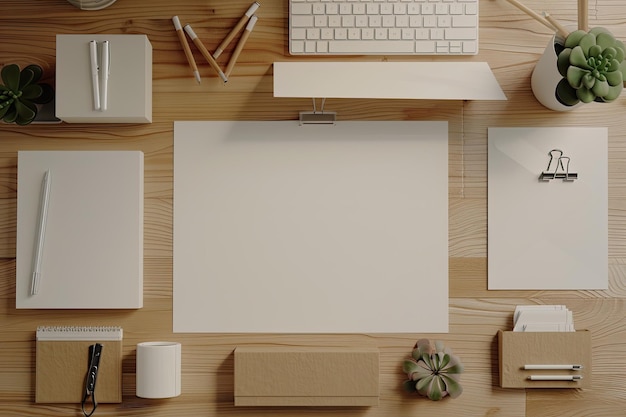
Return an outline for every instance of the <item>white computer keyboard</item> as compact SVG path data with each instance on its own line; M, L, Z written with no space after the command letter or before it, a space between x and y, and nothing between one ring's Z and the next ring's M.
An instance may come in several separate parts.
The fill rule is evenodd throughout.
M289 50L292 55L433 55L472 55L478 53L478 0L289 0Z

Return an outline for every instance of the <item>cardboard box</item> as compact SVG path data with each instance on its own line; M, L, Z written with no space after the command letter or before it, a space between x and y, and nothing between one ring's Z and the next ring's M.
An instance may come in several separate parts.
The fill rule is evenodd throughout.
M36 380L35 403L80 403L84 394L85 380L89 362L89 346L96 342L80 340L72 341L47 341L36 341ZM99 403L122 403L122 341L98 341L104 346L95 388L96 398Z
M505 388L591 388L592 367L591 348L591 333L587 330L574 332L525 332L499 331L498 336L500 368L500 387ZM527 370L523 369L526 364L558 365L567 364L582 365L582 369L577 371L569 370ZM575 381L532 381L528 379L530 375L557 375L561 376L580 375L582 379Z
M235 352L235 406L371 406L378 405L379 397L379 351L375 348L323 348L301 347L236 347Z

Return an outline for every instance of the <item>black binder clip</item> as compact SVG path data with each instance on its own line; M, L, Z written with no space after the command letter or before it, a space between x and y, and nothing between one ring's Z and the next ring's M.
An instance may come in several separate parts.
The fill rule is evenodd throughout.
M563 156L563 151L559 149L553 149L548 154L550 157L546 170L541 173L538 180L545 182L555 179L561 179L568 182L574 181L578 178L578 174L569 171L570 158L566 156ZM554 166L552 166L554 161Z
M102 351L103 346L99 343L89 346L89 365L85 380L85 389L81 405L82 411L85 417L90 417L95 411L97 407L97 403L95 395L95 391L97 378ZM85 411L85 407L89 400L91 397L92 407L90 412Z

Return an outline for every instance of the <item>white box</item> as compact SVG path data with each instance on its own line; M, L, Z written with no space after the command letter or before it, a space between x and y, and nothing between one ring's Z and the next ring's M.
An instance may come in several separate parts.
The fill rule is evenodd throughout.
M67 123L150 123L152 119L152 47L146 35L98 34L87 34L85 35L57 35L56 44L56 116ZM110 74L108 80L108 105L105 111L94 110L89 42L93 40L99 43L108 39L110 46Z

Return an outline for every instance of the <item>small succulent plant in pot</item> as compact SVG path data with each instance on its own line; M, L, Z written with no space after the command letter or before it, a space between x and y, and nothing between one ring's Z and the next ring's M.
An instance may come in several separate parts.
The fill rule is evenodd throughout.
M463 391L459 381L463 368L459 358L448 348L438 341L433 344L429 339L421 339L416 342L410 358L403 361L403 370L409 378L402 384L408 392L415 392L432 400L437 401L447 396L454 398L458 397Z
M531 88L538 101L550 110L567 111L590 102L607 103L614 101L622 92L626 79L626 48L622 42L616 39L607 29L598 27L587 31L581 29L570 32L563 29L550 40L533 71L531 79Z
M616 40L612 34L605 28L597 27L588 31L580 30L573 31L567 36L562 44L556 44L557 52L557 68L563 78L557 85L556 91L559 101L568 106L572 106L580 102L587 103L594 102L610 102L619 97L626 81L626 48L623 42Z
M26 125L32 122L36 118L38 111L38 105L49 103L54 97L54 91L51 85L39 82L43 75L43 69L38 65L29 65L20 70L19 66L15 64L9 64L4 66L0 72L1 81L0 88L0 119L7 123L15 123L19 125Z

